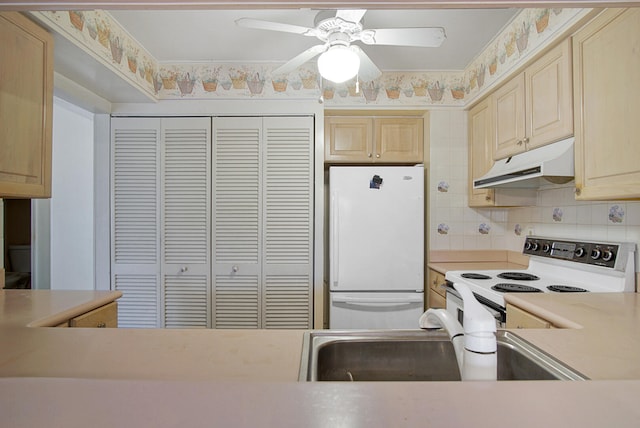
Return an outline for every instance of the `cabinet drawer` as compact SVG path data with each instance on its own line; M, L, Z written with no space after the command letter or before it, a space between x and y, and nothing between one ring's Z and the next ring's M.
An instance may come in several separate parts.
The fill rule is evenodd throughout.
M76 317L69 320L69 327L82 327L113 328L117 327L117 302L113 302Z

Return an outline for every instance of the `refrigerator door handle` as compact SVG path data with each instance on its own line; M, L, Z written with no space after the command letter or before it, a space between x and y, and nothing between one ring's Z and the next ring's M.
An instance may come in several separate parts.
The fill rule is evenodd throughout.
M416 296L410 296L399 298L384 298L362 297L334 296L332 298L333 302L340 303L355 304L353 305L361 304L381 306L396 306L399 304L405 304L409 305L415 303L423 303L422 295L418 295Z
M338 280L339 274L338 270L339 266L339 253L338 230L339 211L338 208L338 192L334 191L331 195L330 210L331 221L330 228L331 251L330 258L330 280L333 288L338 288Z

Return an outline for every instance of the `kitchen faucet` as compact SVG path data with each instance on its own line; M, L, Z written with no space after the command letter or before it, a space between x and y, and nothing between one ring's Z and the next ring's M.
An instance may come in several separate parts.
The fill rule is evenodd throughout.
M444 309L428 309L420 318L419 322L420 328L430 329L435 328L444 328L447 332L454 348L462 380L497 380L497 357L496 324L494 317L476 300L472 292L466 285L454 283L454 287L462 297L463 303L463 325L448 312Z

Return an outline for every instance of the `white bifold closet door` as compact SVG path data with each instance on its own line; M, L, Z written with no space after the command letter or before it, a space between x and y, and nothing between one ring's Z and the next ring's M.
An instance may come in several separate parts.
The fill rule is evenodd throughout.
M119 305L119 325L123 327L308 328L312 327L313 253L313 117L271 117L213 118L195 118L112 118L112 287L124 292Z
M160 179L160 119L145 119L113 118L111 124L112 143L111 178L111 266L112 288L123 292L123 296L118 303L118 326L123 327L157 327L161 324L160 309Z
M119 302L119 325L123 327L207 327L209 323L210 291L210 200L211 118L113 118L112 124L112 283L114 288L124 292Z
M213 326L217 328L308 328L312 327L313 240L313 117L244 117L244 118L214 118L213 189Z
M209 324L210 290L210 200L211 118L163 118L162 122L161 191L161 249L162 259L161 270L163 315L164 327L206 328Z

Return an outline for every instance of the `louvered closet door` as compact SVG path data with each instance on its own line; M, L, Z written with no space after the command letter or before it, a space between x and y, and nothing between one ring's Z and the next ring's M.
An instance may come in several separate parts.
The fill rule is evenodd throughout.
M112 162L111 239L112 287L124 293L118 304L118 327L158 327L160 323L159 302L160 245L159 238L159 204L160 184L158 178L160 166L159 154L160 128L160 119L114 118L112 122Z
M311 117L286 118L264 117L263 200L263 278L263 328L312 328L312 300L313 268L312 264L313 236L313 121Z
M207 328L209 321L210 238L209 226L210 218L210 182L211 118L163 118L162 123L162 257L162 300L164 327L169 327Z
M260 328L261 303L259 286L261 255L260 231L261 227L261 207L260 182L261 172L260 152L262 133L262 118L214 118L213 125L214 138L213 155L213 316L212 324L216 328Z

